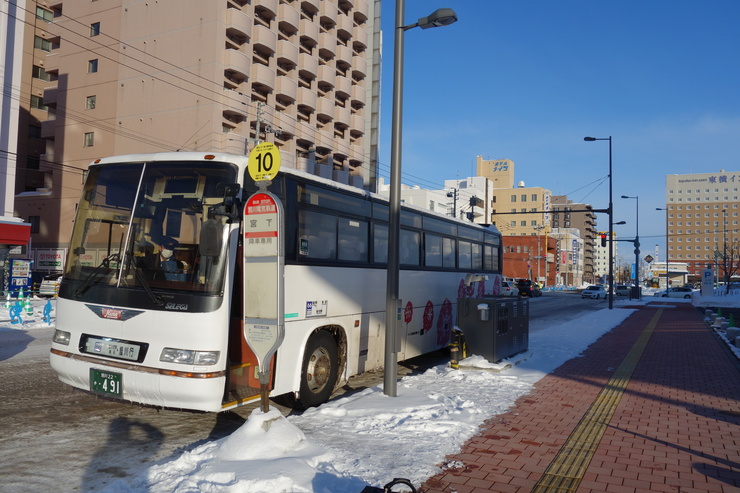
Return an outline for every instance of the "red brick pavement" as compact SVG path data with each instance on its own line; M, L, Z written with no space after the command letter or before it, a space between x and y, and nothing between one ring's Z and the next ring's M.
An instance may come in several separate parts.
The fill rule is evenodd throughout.
M656 303L641 307L623 323L605 335L585 351L584 356L569 361L537 383L532 392L518 400L509 412L491 418L483 426L480 433L466 443L459 454L447 458L447 463L457 465L427 480L419 490L426 493L528 492L532 490L569 436L660 307L664 309L577 490L583 492L739 492L740 488L740 375L736 363L690 304Z

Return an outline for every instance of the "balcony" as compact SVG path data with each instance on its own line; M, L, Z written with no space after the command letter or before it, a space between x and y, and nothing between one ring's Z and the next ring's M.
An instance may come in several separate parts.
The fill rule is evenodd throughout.
M277 46L277 55L278 61L286 62L292 66L297 65L299 60L299 50L298 46L294 43L290 41L286 40L279 40Z
M337 75L335 78L335 91L336 95L345 98L349 98L351 94L352 88L352 83L350 79L346 77Z
M352 40L355 51L360 52L367 50L368 37L367 30L360 26L354 26Z
M325 84L329 85L333 88L335 86L336 72L334 68L330 66L326 65L322 65L318 67L318 81Z
M250 37L253 23L253 19L249 15L242 11L231 8L226 9L226 33L236 38L245 40Z
M58 73L59 67L59 58L60 58L58 53L51 53L47 54L44 60L44 67L47 73Z
M300 72L305 72L310 74L310 79L316 78L318 71L318 60L314 57L308 54L304 53L300 53L298 59L298 66Z
M367 59L362 55L356 55L352 57L352 73L354 78L358 80L364 79L367 74Z
M304 122L300 122L296 131L296 137L299 139L303 139L312 143L315 143L316 139L316 134L317 130L313 125Z
M297 104L308 107L312 110L316 110L317 100L317 94L309 89L303 87L299 87L297 93Z
M278 18L280 19L279 23L283 29L292 33L299 30L300 26L300 12L289 4L285 3L281 3L278 8Z
M294 102L297 98L298 84L294 79L283 76L276 77L275 90L276 94L284 97Z
M326 59L330 59L334 58L336 51L337 45L337 41L336 37L332 34L328 33L320 33L318 47L319 45L319 52L322 58Z
M312 14L316 14L319 10L320 0L301 0L300 5L301 9L307 12Z
M365 118L357 114L352 114L350 118L350 129L353 134L364 134L365 130Z
M279 0L259 0L255 6L255 11L259 16L267 18L275 18L278 12L278 8Z
M321 24L325 24L329 23L333 26L337 24L338 11L338 7L334 2L326 1L322 1L320 4L319 11Z
M364 87L358 84L353 84L351 90L351 103L359 103L363 106L365 105L366 97L366 91Z
M320 30L318 24L306 19L301 19L299 29L301 37L309 39L314 45L318 44L319 38L319 34Z
M338 106L335 106L334 115L334 122L339 125L343 127L349 127L350 123L350 118L351 114L350 109Z
M49 106L53 106L57 104L58 90L57 85L52 87L48 87L44 89L43 96L43 101L45 105Z
M53 139L55 136L56 124L56 120L47 120L41 122L41 138L46 139Z
M353 55L352 49L348 46L343 45L339 43L336 47L336 59L338 64L341 62L347 66L351 66Z
M251 57L245 53L234 49L224 50L224 66L226 71L229 71L234 73L237 79L246 79L249 74L251 63Z
M327 119L334 119L335 110L334 112L335 106L334 102L324 97L318 97L317 100L317 104L316 111L317 115L321 116Z
M350 144L350 159L362 162L364 161L364 154L365 150L363 145L358 144Z
M362 24L368 20L369 10L368 4L366 0L354 0L355 4L353 15L354 15L354 19L358 24Z
M275 87L276 74L274 70L264 65L256 63L251 66L251 75L250 79L252 83L267 87L271 92Z
M273 119L273 126L279 128L283 137L291 136L295 135L297 124L295 114L295 110L292 111L276 112Z
M334 148L333 131L320 129L316 131L316 138L315 143L317 147L322 147L330 150Z
M276 53L277 43L277 33L262 25L254 25L252 33L253 33L252 44L256 47L254 48L260 47L272 54Z
M342 14L337 17L337 35L342 37L348 38L352 36L353 28L353 22L351 17L347 15Z

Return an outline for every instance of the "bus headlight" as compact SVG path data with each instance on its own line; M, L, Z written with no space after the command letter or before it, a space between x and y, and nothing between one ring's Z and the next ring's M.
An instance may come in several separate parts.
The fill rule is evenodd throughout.
M160 357L160 361L164 362L182 364L187 364L205 366L215 365L219 361L220 351L197 351L173 348L164 348Z
M71 337L71 333L57 329L56 329L53 336L53 342L59 344L65 345L69 345Z

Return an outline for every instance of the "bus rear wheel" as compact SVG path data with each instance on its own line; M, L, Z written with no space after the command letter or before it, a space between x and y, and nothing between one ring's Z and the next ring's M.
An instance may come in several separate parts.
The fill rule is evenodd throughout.
M298 404L302 408L317 406L327 401L333 392L338 372L337 344L331 334L325 331L318 331L309 338L305 351L303 360Z

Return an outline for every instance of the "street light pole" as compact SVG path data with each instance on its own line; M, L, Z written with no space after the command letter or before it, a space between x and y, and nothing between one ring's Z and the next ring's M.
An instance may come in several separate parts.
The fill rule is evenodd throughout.
M626 199L636 199L636 230L634 243L635 249L634 248L635 258L635 279L634 277L635 288L637 288L637 295L638 299L641 299L640 270L640 256L639 229L639 196L630 196L622 195L621 198Z
M421 18L415 24L404 26L405 0L396 0L394 51L391 153L387 273L385 349L384 368L384 394L393 397L397 396L397 379L396 375L398 344L398 324L400 316L401 302L399 296L400 240L400 209L402 156L401 155L402 129L403 83L404 32L416 26L424 29L449 25L457 21L457 16L452 9L438 9L427 17Z
M608 206L609 230L609 245L608 260L609 264L608 268L609 274L608 308L613 310L613 299L614 295L613 291L614 263L614 250L613 227L613 190L612 159L612 137L610 136L606 138L584 137L584 141L608 140L609 144L609 202Z
M669 279L668 260L669 256L668 255L668 245L669 241L668 226L668 208L656 208L656 210L661 211L665 211L666 223L666 239L665 262L665 266L666 288L666 294L669 286Z

